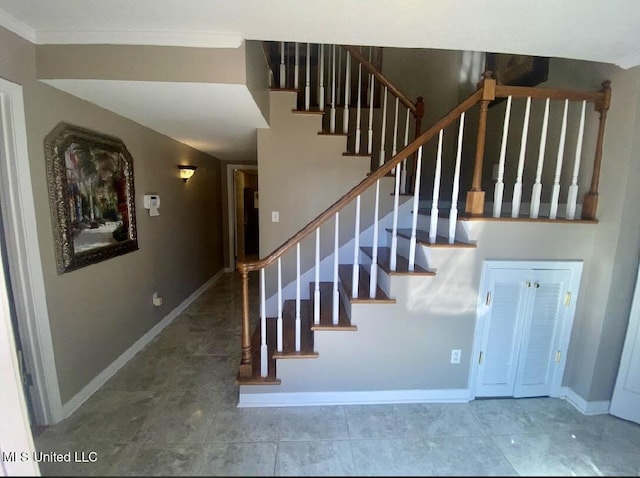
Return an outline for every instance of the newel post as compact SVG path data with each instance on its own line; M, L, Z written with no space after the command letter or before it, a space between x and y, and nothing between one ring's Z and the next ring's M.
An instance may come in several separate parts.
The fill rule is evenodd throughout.
M425 105L422 96L418 96L415 105L416 109L413 115L415 119L415 124L414 139L420 136L422 127L422 120L424 116L425 110ZM417 152L413 161L411 175L408 181L409 184L414 184L415 180L417 161Z
M477 137L474 170L471 190L467 192L465 212L469 215L483 215L484 209L485 191L482 190L482 174L486 133L486 126L488 107L489 103L495 99L495 92L496 80L492 78L492 72L486 70L483 74L483 78L477 87L482 90L482 97L480 103L480 110Z
M608 110L610 106L611 94L611 81L603 81L601 90L602 96L601 100L596 103L595 109L600 113L598 134L597 138L593 168L592 179L590 189L585 195L583 202L581 218L585 220L595 220L598 201L598 188L602 157L602 153L605 125Z
M250 330L249 305L248 272L245 268L241 268L242 286L242 319L241 342L242 354L238 377L241 378L252 378L252 356Z

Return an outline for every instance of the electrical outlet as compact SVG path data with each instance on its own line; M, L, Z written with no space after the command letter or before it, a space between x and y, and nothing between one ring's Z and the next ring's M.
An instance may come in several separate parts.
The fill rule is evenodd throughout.
M272 222L276 223L279 222L279 211L272 211Z
M461 359L461 350L459 349L452 349L451 352L451 364L459 364Z

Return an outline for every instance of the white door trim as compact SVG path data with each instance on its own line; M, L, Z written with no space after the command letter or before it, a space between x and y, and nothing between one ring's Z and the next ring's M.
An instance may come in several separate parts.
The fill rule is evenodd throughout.
M478 355L481 349L483 330L486 320L483 320L490 309L484 301L488 292L486 288L488 284L487 278L491 269L502 268L527 269L564 269L572 271L568 290L571 292L571 300L560 333L559 347L563 352L560 361L552 380L551 396L556 397L563 396L562 381L563 375L566 365L567 354L573 321L575 314L581 276L583 268L583 262L579 260L559 261L533 260L529 261L511 260L484 260L478 296L476 319L468 387L470 400L475 399L478 374Z
M32 400L37 424L43 425L54 424L62 419L62 407L50 328L39 245L27 144L26 125L22 89L20 85L0 79L0 114L2 150L0 162L3 216L5 223L7 248L16 308L27 365L33 376Z
M227 192L228 214L228 227L229 261L229 266L226 270L227 272L231 272L235 270L235 251L236 245L235 240L237 233L236 229L237 225L235 219L235 209L236 211L234 180L233 173L235 169L245 169L258 170L258 165L238 164L227 164Z

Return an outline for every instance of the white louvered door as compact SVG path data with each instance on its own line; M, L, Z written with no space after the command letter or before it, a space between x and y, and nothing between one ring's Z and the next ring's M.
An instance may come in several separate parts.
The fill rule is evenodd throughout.
M569 311L570 298L567 294L571 279L571 271L560 269L549 270L539 269L496 269L490 271L483 287L487 309L484 319L478 362L476 392L476 397L496 397L503 396L526 397L551 395L553 384L559 383L565 360L562 339L564 318Z
M533 270L528 285L527 302L525 310L522 341L520 347L520 355L513 396L518 397L544 396L550 394L554 375L558 368L562 358L559 342L560 336L560 328L566 309L566 295L570 277L570 270Z
M490 307L484 326L479 363L476 396L511 396L513 393L518 360L518 351L522 336L523 312L526 299L526 290L525 285L528 270L497 269L492 271L488 281L488 291L484 301Z

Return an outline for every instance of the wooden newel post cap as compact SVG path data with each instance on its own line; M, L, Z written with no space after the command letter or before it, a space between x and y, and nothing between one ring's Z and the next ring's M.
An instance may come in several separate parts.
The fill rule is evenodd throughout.
M603 92L611 89L611 82L610 80L606 80L601 83L601 91L603 91Z
M482 79L492 79L493 77L493 73L491 70L487 70L482 73Z

